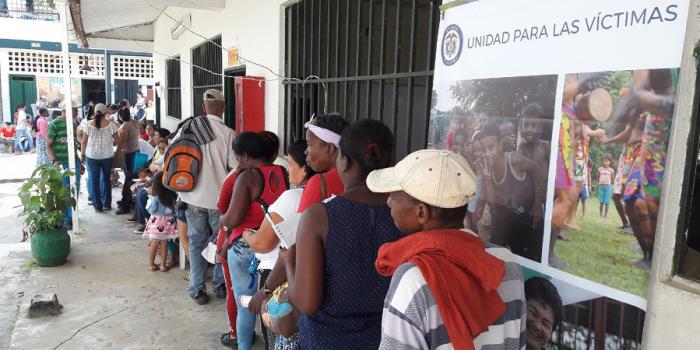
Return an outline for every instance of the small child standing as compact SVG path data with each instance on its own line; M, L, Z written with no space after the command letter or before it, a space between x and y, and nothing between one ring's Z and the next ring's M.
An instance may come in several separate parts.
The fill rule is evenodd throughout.
M598 172L598 194L600 205L600 216L607 218L608 216L608 210L612 195L612 181L614 177L615 170L611 167L612 163L612 155L606 154L603 159L602 166L599 167Z
M153 177L150 197L147 204L147 209L151 216L148 221L142 237L150 239L150 248L148 257L149 271L154 271L159 269L155 262L155 257L158 250L160 250L160 270L165 273L168 269L167 261L168 251L167 246L168 240L179 237L176 225L176 220L173 214L177 195L176 193L166 188L162 183L163 172L157 172Z

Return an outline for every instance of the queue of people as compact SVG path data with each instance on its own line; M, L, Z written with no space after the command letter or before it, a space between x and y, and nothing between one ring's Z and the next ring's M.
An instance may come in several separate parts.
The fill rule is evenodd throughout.
M560 320L561 300L552 284L545 279L532 289L532 304L520 268L509 250L486 242L464 225L469 205L477 193L479 180L464 157L447 150L420 150L397 162L393 159L395 143L391 130L379 120L361 120L350 123L337 113L317 116L306 124L306 140L292 140L287 147L287 168L277 164L280 139L272 132L243 132L237 135L223 123L225 101L221 91L209 89L203 95L205 115L185 120L174 134L147 124L142 129L117 106L96 105L91 119L82 127L79 163L87 166L93 208L98 212L111 209L110 173L116 152L125 152L128 193L124 191L122 201L133 200L134 216L126 221L142 224L136 231L148 240L147 271L166 271L173 265L177 250L171 242L178 239L190 264L187 293L198 306L209 303L206 280L208 269L213 268L211 285L217 298L226 299L227 329L219 338L223 346L250 350L255 340L256 320L259 316L266 349L332 348L429 349L448 347L463 349L537 349L545 345ZM193 181L189 190L178 190L172 170L181 161L169 147L186 139L200 150L199 167L185 170ZM68 158L65 120L62 115L47 126L46 141L48 158L66 167ZM157 148L148 164L139 169L126 154L139 153L141 144Z
M170 238L186 221L190 272L189 295L198 305L209 303L205 279L207 269L214 264L212 285L218 297L227 299L228 330L220 336L220 343L231 348L250 349L254 341L256 314L260 314L266 349L280 349L344 347L398 349L426 349L447 346L458 348L542 348L560 321L561 301L553 285L546 280L538 281L530 304L520 268L509 249L486 243L464 225L468 205L478 189L476 176L464 157L448 151L425 150L412 153L394 166L394 142L391 130L380 121L362 120L350 124L337 114L321 115L306 124L306 140L289 143L288 170L275 164L280 141L272 132L234 134L222 121L224 102L221 92L208 90L203 98L207 116L192 119L198 126L193 137L202 149L201 169L194 190L177 192L180 204L171 206L176 228L170 230ZM216 245L215 261L206 261L212 243ZM188 133L184 127L173 139ZM186 206L183 217L174 213ZM168 183L167 175L160 175L161 182ZM165 151L165 164L171 161Z

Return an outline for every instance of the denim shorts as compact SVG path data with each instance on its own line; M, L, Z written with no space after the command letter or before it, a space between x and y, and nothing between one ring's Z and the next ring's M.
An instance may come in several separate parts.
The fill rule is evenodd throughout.
M182 222L187 223L187 219L185 214L187 206L178 199L175 206L174 217L178 220Z
M174 213L174 217L178 220L182 222L187 223L187 218L186 220L185 211L187 210L176 209Z

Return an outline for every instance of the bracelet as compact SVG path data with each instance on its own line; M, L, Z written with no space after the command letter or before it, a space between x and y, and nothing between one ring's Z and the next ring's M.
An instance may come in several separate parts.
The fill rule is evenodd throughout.
M274 292L267 287L268 286L263 286L263 293L267 295L270 295Z

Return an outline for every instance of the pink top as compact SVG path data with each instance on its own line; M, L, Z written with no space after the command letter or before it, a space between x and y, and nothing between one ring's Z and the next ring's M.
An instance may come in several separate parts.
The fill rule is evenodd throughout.
M48 126L48 119L45 117L39 117L37 120L37 126L38 132L39 134L42 139L46 139Z
M607 168L601 167L599 169L599 176L598 181L599 185L611 185L613 177L614 171L611 167Z

